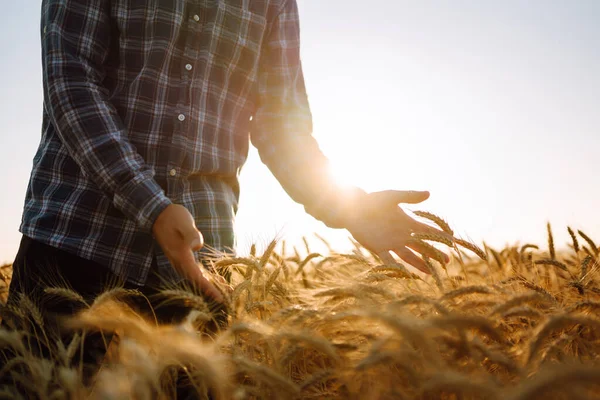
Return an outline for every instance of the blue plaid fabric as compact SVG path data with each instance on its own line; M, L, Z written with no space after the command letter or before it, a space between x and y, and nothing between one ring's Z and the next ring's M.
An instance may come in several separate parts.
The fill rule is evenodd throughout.
M192 213L209 249L231 253L234 245L233 225L239 197L238 174L247 157L250 138L265 163L294 200L304 205L307 211L332 227L341 227L348 200L363 193L357 190L340 191L327 176L327 162L312 136L312 121L301 68L298 12L296 0L42 0L41 30L44 99L42 139L34 159L20 230L24 235L109 267L115 273L140 286L145 282L154 256L165 275L174 272L150 233L155 218L171 203L183 204Z

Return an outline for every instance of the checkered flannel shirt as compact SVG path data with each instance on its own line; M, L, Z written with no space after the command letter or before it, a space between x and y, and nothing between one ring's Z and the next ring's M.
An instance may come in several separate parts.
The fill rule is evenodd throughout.
M192 214L208 248L230 253L234 246L234 220L239 198L238 174L247 157L249 141L258 149L261 158L293 199L305 206L305 210L332 227L343 227L342 216L349 200L362 191L340 191L327 176L327 162L312 135L312 122L300 61L299 18L296 0L42 0L41 27L44 102L42 134L28 187L20 231L26 236L107 266L111 271L133 283L144 285L154 257L164 274L175 273L151 235L151 228L157 216L171 203L183 204Z

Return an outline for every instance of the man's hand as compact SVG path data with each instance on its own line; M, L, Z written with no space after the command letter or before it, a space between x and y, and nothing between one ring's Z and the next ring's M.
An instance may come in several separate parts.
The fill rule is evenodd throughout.
M154 223L152 230L155 238L169 260L173 266L181 276L187 279L197 286L201 291L219 302L223 302L223 296L207 278L204 274L202 269L196 262L193 252L201 249L203 245L203 239L202 235L195 225L193 217L185 207L176 204L172 204L163 210Z
M346 228L360 244L377 255L387 264L392 264L396 263L390 252L391 251L398 255L401 259L423 272L430 273L429 269L421 258L416 255L410 249L435 259L434 254L428 254L426 250L411 242L411 233L434 233L440 235L447 235L441 231L428 225L418 222L406 214L397 204L402 203L416 204L426 200L429 196L429 192L407 191L382 191L368 194L361 203L356 205L356 215L350 216ZM446 262L450 259L445 254Z

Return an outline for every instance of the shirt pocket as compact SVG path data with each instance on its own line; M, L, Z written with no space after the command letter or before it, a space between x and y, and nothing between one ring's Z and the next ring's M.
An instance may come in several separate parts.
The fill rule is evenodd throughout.
M267 20L265 15L250 10L239 0L219 1L214 29L213 53L217 66L226 68L231 73L237 72L247 75L251 74L257 66L263 39L267 26Z

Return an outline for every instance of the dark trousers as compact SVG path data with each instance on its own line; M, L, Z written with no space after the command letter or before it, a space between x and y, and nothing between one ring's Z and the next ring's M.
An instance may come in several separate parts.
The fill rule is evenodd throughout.
M138 312L161 323L178 323L186 317L190 310L185 304L169 302L165 304L164 298L160 298L160 279L156 273L156 265L154 264L147 284L141 287L124 282L104 266L98 264L23 236L18 253L13 264L13 273L6 307L3 314L2 327L10 329L31 329L22 323L35 323L34 318L19 319L18 312L11 317L11 310L22 310L25 303L22 297L26 296L39 310L42 318L46 335L58 336L68 341L70 333L61 329L61 318L72 316L85 307L83 303L49 294L44 290L49 287L61 287L70 289L78 293L90 305L99 294L110 288L121 287L128 289L137 289L144 297L131 296L126 302ZM102 333L87 334L80 359L84 361L84 380L92 376L106 352L106 346L113 337ZM223 324L226 317L224 310L212 310L217 316L215 323L209 330L213 331ZM51 355L52 349L39 343L29 347L40 352L39 356L44 357ZM193 398L187 389L178 393L177 398ZM8 357L1 357L0 367Z

